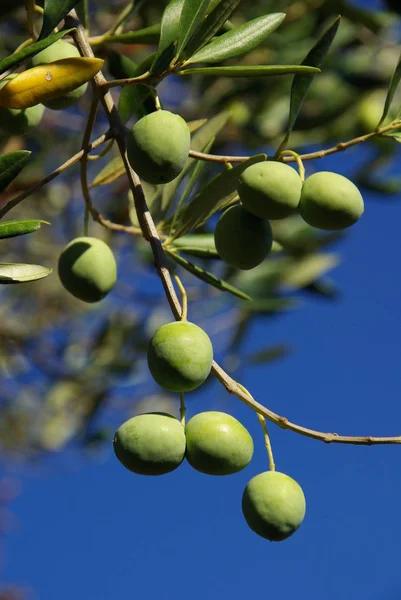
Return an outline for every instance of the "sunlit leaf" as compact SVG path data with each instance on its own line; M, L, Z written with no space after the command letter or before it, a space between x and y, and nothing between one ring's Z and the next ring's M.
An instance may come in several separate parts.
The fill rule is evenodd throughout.
M301 288L317 280L323 275L337 266L341 262L338 256L334 254L311 254L313 255L308 255L301 259L293 261L285 270L281 276L281 285L285 288Z
M96 186L109 184L113 182L124 174L125 170L123 162L121 156L117 156L110 160L100 172L96 176L92 183L90 184L90 188L96 187Z
M200 234L189 234L175 240L172 244L173 247L178 249L183 253L203 258L219 258L216 248L214 238L214 234L208 233L202 233Z
M216 38L193 55L187 62L188 64L199 62L214 63L240 56L249 52L255 48L265 40L281 23L285 17L285 13L273 13L252 20L243 24Z
M204 18L205 17L210 0L184 0L180 17L179 32L177 47L177 52L179 58L186 45L194 34Z
M33 281L46 277L52 273L52 269L43 266L26 264L8 263L0 263L0 284L15 284Z
M0 239L15 237L27 234L34 232L40 228L42 224L51 224L46 221L40 220L21 220L19 221L0 221Z
M151 69L152 73L158 73L163 71L168 65L174 57L176 52L176 46L179 35L180 27L180 19L184 0L171 0L166 7L163 13L161 25L161 33L158 48Z
M396 91L398 87L401 77L401 54L400 57L393 73L390 83L385 102L382 115L378 127L382 124L385 119L387 115L394 97Z
M203 67L185 68L176 72L180 75L202 75L226 77L259 77L268 76L289 75L299 73L312 73L314 74L320 72L319 68L309 66L295 65L252 65L250 66L230 66L208 67Z

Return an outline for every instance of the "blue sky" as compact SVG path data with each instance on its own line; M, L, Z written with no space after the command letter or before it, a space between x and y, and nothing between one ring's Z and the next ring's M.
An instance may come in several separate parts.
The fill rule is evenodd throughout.
M94 462L73 460L48 462L45 467L16 473L23 490L11 505L18 525L6 538L3 580L26 586L39 600L104 599L134 597L194 600L267 596L274 598L342 599L387 600L398 599L401 593L399 500L401 491L399 446L357 447L325 444L269 426L278 470L293 476L303 487L307 501L306 519L296 535L284 542L272 545L249 530L240 512L243 487L252 476L268 468L262 433L254 413L214 383L204 394L198 393L189 403L189 415L216 407L236 415L252 433L256 447L253 461L242 473L215 479L194 471L186 464L167 476L149 479L128 473L115 459L111 448ZM241 380L259 401L292 420L314 428L348 434L392 435L401 434L400 335L401 288L399 274L401 204L398 199L385 200L365 194L366 210L362 219L337 249L344 261L331 275L344 293L336 304L305 297L301 308L277 320L255 322L244 350L290 341L294 353L269 367L247 367ZM346 167L360 156L354 149L348 155L322 160L315 167L347 173Z

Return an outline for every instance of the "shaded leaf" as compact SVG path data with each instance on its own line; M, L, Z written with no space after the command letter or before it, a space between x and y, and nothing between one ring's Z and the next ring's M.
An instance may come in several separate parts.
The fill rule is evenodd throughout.
M277 360L289 355L288 354L291 352L289 345L279 344L274 346L271 346L263 350L260 350L249 355L246 359L246 363L250 365L254 365L263 364Z
M270 76L287 75L297 73L309 73L316 74L321 70L313 66L291 65L253 65L251 66L230 66L208 67L197 67L185 69L176 72L180 75L203 75L227 77L255 77Z
M52 273L52 269L38 265L10 263L0 263L0 284L14 284L34 281L46 277Z
M73 30L71 29L67 29L52 35L40 41L34 43L9 56L6 57L0 61L0 74L11 68L16 67L19 63L28 58L35 55L50 46L55 42Z
M212 138L216 136L226 123L229 117L229 112L223 112L208 120L191 138L191 147L193 150L200 151L205 148ZM183 170L178 177L171 182L163 186L162 195L162 213L164 214L167 210L179 185L190 169L193 165L196 159L189 157ZM171 222L169 221L169 227Z
M287 133L282 145L286 143L293 128L309 88L314 78L314 74L297 74L294 78L291 89L290 100L290 112ZM340 17L338 17L330 27L325 32L313 47L302 62L302 66L311 66L320 68L325 57L334 39L340 23Z
M39 229L42 224L50 224L49 222L41 220L23 220L19 221L0 221L0 239L15 237L31 233Z
M39 40L41 40L50 34L53 30L79 2L81 0L45 0L44 5L44 13L42 29L40 33Z
M287 310L294 309L298 306L298 302L292 298L278 297L273 297L271 298L253 300L242 307L247 313L268 314L272 314L283 311Z
M117 156L107 163L103 169L98 173L93 181L89 187L91 188L95 187L99 185L105 185L109 184L113 182L125 173L125 168L121 156Z
M401 78L401 54L392 76L386 98L383 110L383 113L379 122L378 127L382 124L386 117L390 108L393 99Z
M202 49L194 54L187 62L188 64L198 62L215 63L242 55L251 51L263 42L268 36L272 32L281 24L285 17L285 13L273 13L252 20L239 26L216 38Z
M0 193L2 193L7 187L17 176L23 169L30 158L31 152L26 150L20 150L14 152L8 153L0 157Z
M152 73L160 73L167 67L176 54L176 46L179 35L180 27L180 19L184 2L184 0L171 0L166 7L163 13L161 24L161 30L158 48L151 69Z
M157 44L159 40L160 34L160 24L156 24L142 29L124 33L119 34L115 34L108 36L107 41L109 43L113 43L132 44L136 43L145 44Z
M314 282L327 272L331 270L339 264L340 260L338 256L334 254L311 254L313 255L308 255L301 259L291 262L281 275L281 285L286 288L302 288Z
M242 0L221 0L210 10L213 1L209 6L209 13L204 20L188 44L184 56L187 57L191 57L193 53L202 48L219 30Z
M169 256L175 260L178 264L195 276L216 288L222 291L228 292L244 300L251 300L251 298L246 294L213 274L190 262L185 259L176 252L167 251Z
M179 59L187 44L196 31L206 14L210 0L184 0L180 19L179 30L179 34L177 46L177 52Z
M108 54L107 59L108 69L114 79L119 79L135 77L137 66L133 61L123 54L118 52L110 51Z
M249 166L267 159L266 155L260 154L252 157L248 160L233 168L224 171L215 176L193 199L190 204L184 207L180 216L177 222L177 227L172 239L176 239L191 231L204 222L218 210L237 195L238 176Z
M118 112L121 119L125 124L131 116L135 115L138 119L147 114L156 110L154 99L148 88L142 85L128 85L123 87L119 98L118 107ZM131 77L135 77L143 74L150 68L155 55L153 54L147 57L138 65Z

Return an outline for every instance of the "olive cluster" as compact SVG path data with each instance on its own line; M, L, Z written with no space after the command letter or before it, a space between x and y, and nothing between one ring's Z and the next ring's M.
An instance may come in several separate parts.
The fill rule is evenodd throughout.
M223 476L239 472L250 463L254 450L253 440L247 429L234 417L223 412L207 411L195 415L185 424L169 414L161 413L146 413L131 418L119 427L114 438L114 449L117 459L131 472L143 475L161 475L177 469L185 459L195 470L208 475ZM210 373L213 360L213 346L207 334L196 324L184 321L169 323L158 328L150 340L148 350L148 365L153 378L165 389L176 392L187 392L198 388L206 379ZM300 485L287 475L274 471L269 471L256 476L249 481L243 493L242 504L243 515L250 528L261 536L272 541L282 541L295 532L303 520L305 513L305 498Z
M303 182L297 172L290 166L278 161L267 161L254 164L245 169L239 178L238 185L238 192L240 203L232 206L223 213L215 228L215 245L220 256L227 264L240 269L252 269L261 263L271 251L273 238L270 220L283 219L298 212L306 223L314 227L327 230L341 230L354 224L364 212L363 199L357 187L347 177L331 172L318 172L311 175Z

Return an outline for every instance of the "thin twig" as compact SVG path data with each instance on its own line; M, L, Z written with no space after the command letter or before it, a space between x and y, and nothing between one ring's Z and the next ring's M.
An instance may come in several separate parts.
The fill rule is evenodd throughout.
M84 229L84 235L88 236L89 219L89 215L93 206L90 195L87 173L88 154L86 150L88 146L95 122L99 104L99 100L96 88L93 84L92 89L93 94L90 108L87 122L84 133L82 144L82 149L84 149L84 153L80 161L81 165L80 174L82 194L84 198L85 204Z
M43 186L51 181L67 169L75 164L81 159L85 152L87 152L100 146L111 137L111 132L107 132L92 142L86 149L82 149L49 174L44 177L33 186L15 198L9 201L4 207L0 209L0 219L21 202Z

